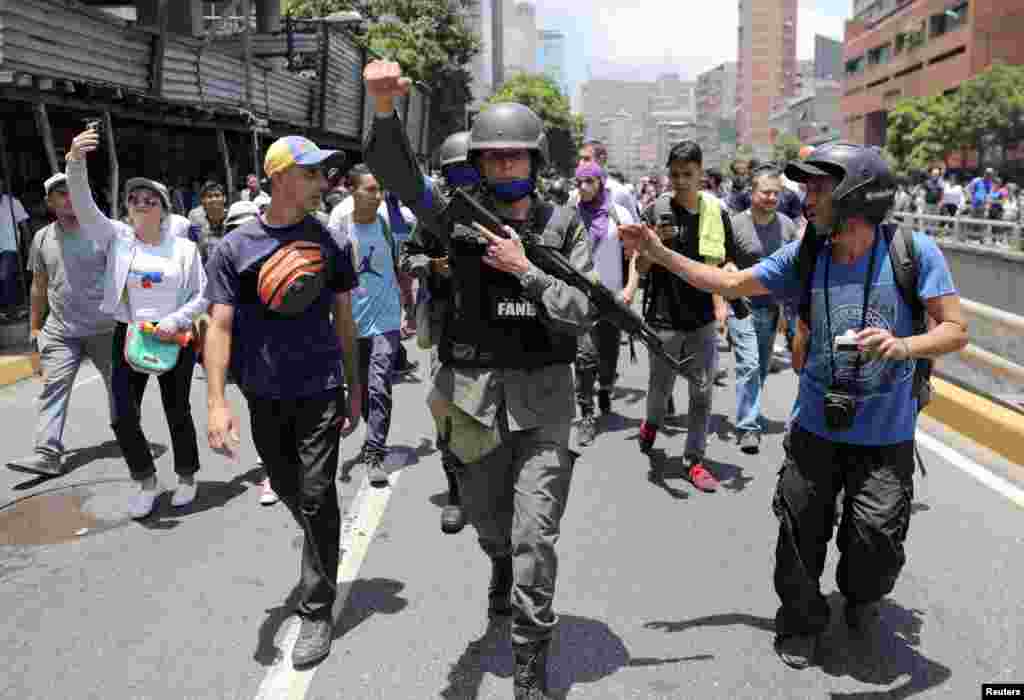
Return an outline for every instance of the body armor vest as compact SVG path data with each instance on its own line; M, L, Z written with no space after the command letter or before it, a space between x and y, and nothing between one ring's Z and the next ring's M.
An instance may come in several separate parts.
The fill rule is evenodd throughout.
M453 295L439 349L442 363L457 367L531 369L558 364L569 364L574 361L577 344L575 337L553 332L544 321L545 311L541 302L527 299L516 277L495 269L483 262L486 246L475 231L456 224L451 240L452 279ZM540 245L549 246L569 256L579 224L577 215L571 209L553 206L535 198L527 222L506 222L524 239L534 237Z

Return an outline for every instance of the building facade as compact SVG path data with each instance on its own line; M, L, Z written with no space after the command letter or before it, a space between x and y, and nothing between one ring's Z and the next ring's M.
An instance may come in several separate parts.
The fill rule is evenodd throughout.
M695 85L695 138L701 146L706 167L720 168L734 155L736 146L736 125L735 121L737 64L733 62L727 62L700 74Z
M473 101L470 106L471 110L478 111L481 107L483 102L493 94L495 85L493 33L494 23L493 11L495 0L479 0L466 8L466 22L468 27L480 37L481 43L481 50L473 59L470 67L472 78L470 89L473 95Z
M538 37L540 48L540 70L558 84L564 95L569 96L569 91L565 63L565 36L562 32L554 30L540 30Z
M503 43L503 79L506 80L518 73L537 73L538 32L536 24L536 9L531 2L516 2L516 0L501 0L502 5Z
M952 92L962 83L996 63L1024 64L1024 2L1002 0L912 0L897 4L885 14L861 14L874 19L855 19L847 22L844 46L844 73L841 106L845 121L845 136L854 142L881 146L886 143L887 114L901 98L920 97Z
M756 157L769 158L772 150L769 115L775 102L795 97L795 79L798 71L796 57L797 0L739 0L738 54L737 67L737 126L739 142L751 146Z

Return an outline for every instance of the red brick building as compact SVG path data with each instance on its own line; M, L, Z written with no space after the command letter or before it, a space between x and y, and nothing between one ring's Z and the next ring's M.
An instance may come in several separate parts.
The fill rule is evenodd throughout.
M736 85L736 125L739 143L752 146L755 156L763 159L770 158L772 153L772 138L769 117L774 104L796 96L796 79L798 70L796 58L797 0L739 0L738 55Z
M919 97L952 92L963 82L997 62L1024 64L1024 0L897 0L897 8L872 21L852 20L846 23L844 50L845 71L841 109L844 116L845 137L854 142L870 145L885 145L887 113L902 97Z

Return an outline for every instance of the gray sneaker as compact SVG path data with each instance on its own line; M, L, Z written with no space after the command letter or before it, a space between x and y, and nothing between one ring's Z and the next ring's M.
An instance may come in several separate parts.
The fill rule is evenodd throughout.
M593 414L589 414L583 416L578 429L578 441L579 445L584 446L591 444L595 440L597 430L596 419Z
M36 452L33 456L18 460L14 460L7 463L7 467L13 470L28 473L53 477L59 476L63 474L63 470L60 457L48 455Z
M382 467L383 455L375 454L370 453L365 456L365 461L367 472L367 478L372 486L381 488L389 486L388 472Z
M760 437L759 433L752 431L742 433L738 442L741 451L746 454L759 454Z
M318 663L327 657L330 653L333 639L333 622L329 613L315 617L303 617L300 622L301 628L292 653L292 663L295 668L307 667Z

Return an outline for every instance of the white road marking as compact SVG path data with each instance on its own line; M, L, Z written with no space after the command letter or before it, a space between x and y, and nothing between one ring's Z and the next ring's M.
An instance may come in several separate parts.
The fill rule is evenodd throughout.
M365 476L349 509L350 516L345 518L342 525L341 546L342 555L337 574L338 587L336 609L343 611L354 583L401 474L401 469L389 474L390 487L386 488L371 487ZM280 656L269 669L257 692L256 700L302 700L307 694L318 666L297 671L292 665L291 656L300 628L298 618L293 616L288 622L288 628L283 637L279 648Z
M1021 507L1024 507L1024 490L973 461L925 432L918 430L916 434L917 442L975 479Z

